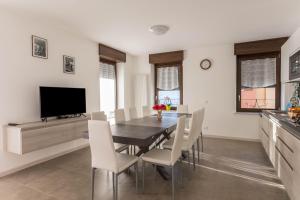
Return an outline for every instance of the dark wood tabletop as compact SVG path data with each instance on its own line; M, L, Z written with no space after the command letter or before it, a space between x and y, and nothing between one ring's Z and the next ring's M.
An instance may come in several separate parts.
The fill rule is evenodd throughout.
M192 116L192 114L190 113L184 113L170 112L163 112L162 115L168 117L176 117L177 118L182 116L186 116L187 118L191 118Z
M139 126L134 125L122 124L116 124L111 126L111 129L113 137L113 141L117 143L127 144L132 145L140 146L141 147L143 146L147 146L151 145L152 141L159 136L164 133L166 129L165 128L155 127L144 126L138 125Z
M162 142L165 139L169 137L169 135L172 131L176 129L177 120L178 116L163 116L162 121L158 121L157 116L150 116L148 117L140 118L122 122L111 126L112 133L114 142L119 143L139 146L142 151L137 153L140 154L148 150L150 145L154 143L161 135L165 136L158 142Z
M162 121L157 120L157 117L155 116L147 116L149 117L145 117L122 122L118 124L127 125L139 126L148 127L156 127L163 128L168 129L166 128L171 128L174 126L176 126L177 120L177 116L166 116L162 118Z

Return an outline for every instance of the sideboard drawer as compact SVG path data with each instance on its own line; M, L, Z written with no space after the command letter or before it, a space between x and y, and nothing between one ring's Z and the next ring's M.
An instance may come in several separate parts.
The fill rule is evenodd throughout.
M284 129L280 127L279 126L277 133L277 137L279 137L282 142L282 143L286 144L287 147L293 151L294 151L295 147L295 143L297 139L290 133L288 132Z
M294 150L290 147L282 140L280 136L278 136L277 139L276 143L276 147L286 159L292 166L293 168L295 167L294 164Z
M261 135L262 139L261 138L262 144L268 156L269 154L269 140L270 140L268 135L265 133L263 129L261 129L261 133L262 131Z
M262 128L265 132L265 133L269 135L270 127L270 122L269 118L268 118L264 115L262 115Z

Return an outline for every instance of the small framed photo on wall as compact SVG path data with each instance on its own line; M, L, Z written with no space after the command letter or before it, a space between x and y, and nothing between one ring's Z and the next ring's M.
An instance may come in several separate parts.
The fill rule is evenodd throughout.
M48 46L47 39L42 38L37 36L32 35L32 56L35 57L46 59L48 58Z
M63 72L66 73L71 74L75 74L75 58L70 56L63 55Z

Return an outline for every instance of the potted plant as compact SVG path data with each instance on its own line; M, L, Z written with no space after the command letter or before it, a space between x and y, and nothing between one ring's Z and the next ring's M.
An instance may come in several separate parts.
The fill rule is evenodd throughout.
M166 110L166 106L163 104L157 104L152 107L152 109L157 111L157 118L160 122L162 119L162 111L165 110Z

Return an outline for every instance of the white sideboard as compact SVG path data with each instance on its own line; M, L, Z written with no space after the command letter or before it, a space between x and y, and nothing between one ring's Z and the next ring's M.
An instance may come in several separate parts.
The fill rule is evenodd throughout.
M84 134L88 131L88 121L90 118L89 116L85 117L81 117L62 119L54 119L47 122L35 122L22 124L15 126L6 126L6 148L7 152L9 152L21 155L27 153L45 148L51 146L77 139L82 138Z
M300 200L300 139L296 137L291 133L291 129L287 130L288 129L283 126L287 125L281 122L279 118L278 120L275 115L267 114L269 113L265 111L261 118L260 125L260 137L264 148L269 157L271 162L276 170L278 176L282 181L291 199L292 200Z

